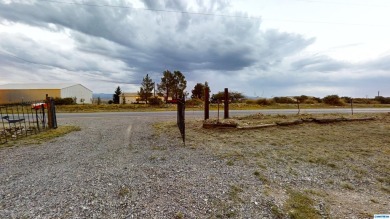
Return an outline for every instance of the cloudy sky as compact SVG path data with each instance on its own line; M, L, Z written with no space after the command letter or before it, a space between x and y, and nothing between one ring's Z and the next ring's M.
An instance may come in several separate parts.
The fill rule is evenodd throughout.
M208 81L213 94L226 88L252 96L268 97L277 96L308 95L321 97L332 94L356 97L374 97L379 90L382 96L390 96L390 12L390 1L384 0L205 0L0 0L0 84L12 83L73 82L81 83L97 93L113 93L117 85L127 92L137 92L143 77L147 74L159 84L163 70L179 70L185 75L188 82L187 89L189 93L196 83Z

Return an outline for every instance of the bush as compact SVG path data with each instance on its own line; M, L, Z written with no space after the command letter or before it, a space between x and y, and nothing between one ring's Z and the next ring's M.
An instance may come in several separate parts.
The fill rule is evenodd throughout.
M376 98L375 96L375 100L382 104L390 104L390 97L377 96Z
M256 102L256 104L261 105L272 105L273 103L273 101L265 98L260 98L262 99L257 99Z
M152 105L161 105L162 104L162 100L160 98L156 97L152 97L148 99L149 104Z
M309 97L305 95L300 95L302 96L297 96L294 98L300 102L298 103L306 103L306 102L309 98Z
M341 106L345 104L343 103L338 95L329 95L325 97L324 96L323 101L326 104L337 106Z
M293 104L297 102L293 99L289 97L274 97L273 100L275 103L288 104Z
M250 99L249 99L244 102L247 104L256 104L256 100Z
M192 106L198 106L203 105L204 101L198 98L192 98L194 99L190 99L186 101L186 104Z
M345 96L340 98L346 103L351 103L352 98L350 97Z
M75 102L73 98L61 98L57 97L53 99L55 100L54 101L56 105L71 105L75 104Z
M322 99L317 97L312 97L312 99L318 103L322 103Z

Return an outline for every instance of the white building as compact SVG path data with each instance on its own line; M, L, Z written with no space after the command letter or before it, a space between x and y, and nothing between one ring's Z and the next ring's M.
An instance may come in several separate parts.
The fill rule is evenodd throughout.
M70 98L76 98L76 103L84 103L88 104L92 103L92 91L84 86L80 84L70 83L64 84L66 83L59 84L47 83L43 84L10 84L0 85L0 104L14 103L18 102L27 101L31 101L44 100L47 93L49 97Z

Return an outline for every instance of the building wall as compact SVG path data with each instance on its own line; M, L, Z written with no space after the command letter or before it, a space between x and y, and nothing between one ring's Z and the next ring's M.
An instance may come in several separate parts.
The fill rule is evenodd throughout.
M119 100L121 105L122 104L123 104L124 97L125 99L126 104L129 104L137 102L137 98L139 98L138 94L136 93L123 93L125 94L121 94Z
M61 93L60 89L28 89L24 90L18 89L0 89L0 104L17 103L24 101L38 101L45 100L47 94L51 97L61 97Z
M76 101L79 105L81 102L82 104L81 99L85 99L83 103L87 104L91 104L92 102L92 91L83 86L79 84L72 86L61 89L61 98L66 98L68 97L72 98L76 97Z

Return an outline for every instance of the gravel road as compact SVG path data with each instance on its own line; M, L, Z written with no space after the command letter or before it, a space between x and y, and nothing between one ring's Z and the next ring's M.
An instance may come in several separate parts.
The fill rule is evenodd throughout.
M137 116L122 117L107 118L75 118L59 119L59 125L76 125L81 127L81 131L75 132L40 145L20 146L0 150L0 218L213 218L217 217L260 218L270 218L269 203L260 191L262 186L261 181L253 179L253 170L243 171L227 165L223 160L196 149L183 146L180 139L168 139L161 135L154 135L152 125L155 121L171 120L175 121L175 117L148 118ZM237 194L241 190L234 185L240 185L250 188L251 194Z

